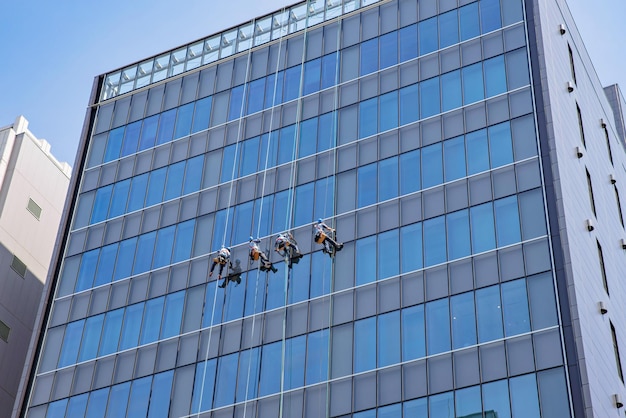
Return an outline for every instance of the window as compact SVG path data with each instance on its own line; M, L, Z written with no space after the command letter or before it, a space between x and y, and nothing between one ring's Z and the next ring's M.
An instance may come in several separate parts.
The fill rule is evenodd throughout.
M589 195L591 207L595 217L597 217L595 203L593 195L593 191L591 178L590 174L586 168L586 173L588 188Z
M27 205L27 209L32 213L35 218L39 220L41 215L42 209L42 208L33 201L30 197Z
M618 344L617 342L616 331L611 321L610 324L614 351L616 363L618 374L623 383L624 381L623 373L622 369L620 357Z
M619 193L616 185L614 185L614 189L617 205L618 213L620 221L623 227L624 227L624 221L623 216L620 199L619 197Z
M609 159L612 165L614 164L613 161L612 150L611 150L609 134L608 135L608 131L605 127L604 130L606 142L608 153Z
M27 270L25 263L20 260L17 256L13 255L11 266L12 269L23 278L24 278Z
M574 83L575 85L576 83L576 76L574 64L574 59L573 52L570 45L568 43L568 49L570 66L572 79Z
M3 341L8 343L8 338L10 333L10 329L9 326L2 321L0 319L0 339L4 340Z
M576 106L578 119L580 133L581 141L584 147L586 147L586 143L585 139L583 123L581 110L577 103L576 102Z
M603 285L608 296L609 292L608 285L605 266L603 255L602 248L598 240L596 240L597 242L598 258L599 256L600 268L602 277Z

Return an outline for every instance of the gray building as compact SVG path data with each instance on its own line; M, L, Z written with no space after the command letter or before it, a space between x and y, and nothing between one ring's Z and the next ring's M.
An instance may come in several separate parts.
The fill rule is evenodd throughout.
M487 416L508 417L605 417L622 415L625 391L620 356L626 328L623 304L626 237L619 197L626 194L623 97L616 86L602 88L564 0L332 0L301 3L95 78L64 221L40 319L41 332L29 351L33 366L21 385L19 417L189 417L415 417ZM291 230L304 256L292 265L272 250L277 234ZM319 218L334 229L344 248L329 246L330 257L312 237ZM248 242L257 237L275 272L249 258ZM234 278L227 262L222 273L216 253L226 246L243 273Z
M2 277L0 281L0 375L0 416L10 416L17 392L43 289L62 212L70 176L70 167L65 163L60 163L50 154L50 145L44 140L37 139L28 129L28 121L20 115L12 125L0 128L0 270Z

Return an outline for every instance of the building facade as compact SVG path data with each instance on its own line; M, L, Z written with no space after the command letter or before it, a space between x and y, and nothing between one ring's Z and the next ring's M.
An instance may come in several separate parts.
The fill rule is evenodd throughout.
M49 303L40 310L41 332L29 351L33 366L23 380L16 415L32 417L234 417L548 417L619 416L625 394L619 353L626 327L622 305L625 236L619 199L626 181L621 92L616 87L604 94L564 0L366 0L302 2L185 46L96 78L54 265L47 289ZM217 274L208 276L212 259L223 245L243 267L242 284L220 288ZM305 256L291 268L272 250L276 234L291 230ZM311 237L318 217L336 229L344 248L330 258ZM259 238L278 271L264 272L248 259L248 237Z
M0 376L0 416L10 416L14 404L32 333L35 326L35 320L49 266L69 182L70 168L66 163L59 163L50 153L50 145L44 140L37 139L28 129L28 121L20 115L12 125L0 128L0 271L2 275L0 282Z

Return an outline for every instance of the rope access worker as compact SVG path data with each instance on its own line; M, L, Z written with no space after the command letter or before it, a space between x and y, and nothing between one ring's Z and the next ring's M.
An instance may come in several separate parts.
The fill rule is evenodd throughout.
M261 242L259 238L255 239L250 235L249 244L249 252L250 264L254 261L260 260L260 271L266 271L270 270L275 273L277 270L270 261L268 256L262 251L260 249L258 245Z
M303 256L300 252L298 245L294 237L290 232L289 232L279 234L275 241L275 251L279 253L283 257L289 257L289 268L295 263L297 264Z
M242 269L240 265L240 260L236 258L234 267L230 261L229 266L230 272L226 277L221 285L218 286L221 288L225 288L229 281L238 283L235 285L238 286L241 282L241 277Z
M335 241L331 235L334 237L335 229L331 228L323 222L320 217L315 225L315 242L323 245L323 252L328 254L332 257L335 253L343 248L343 244Z
M221 279L224 268L230 260L230 249L226 247L222 247L215 258L213 258L213 262L210 270L209 277L211 277L214 271L215 267L219 264L218 279Z

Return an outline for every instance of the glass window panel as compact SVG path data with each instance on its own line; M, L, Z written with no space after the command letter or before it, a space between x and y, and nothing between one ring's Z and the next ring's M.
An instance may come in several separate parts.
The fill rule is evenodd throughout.
M364 101L359 104L359 138L362 138L376 134L378 131L377 123L378 117L378 98L377 97Z
M90 221L91 224L99 222L105 220L108 213L112 193L113 185L108 185L97 190L94 204Z
M267 275L261 274L258 270L254 270L244 274L241 279L245 281L246 291L246 296L244 308L244 315L250 315L254 313L258 313L262 311L265 294L265 292L259 289L264 289L267 283L265 283Z
M113 418L125 416L127 407L130 389L130 381L125 383L121 384L111 387L110 395L107 407L106 417L109 418L109 417Z
M511 418L509 399L509 393L507 379L495 382L489 383L482 385L483 401L483 407L484 411L493 411L494 415L499 418Z
M325 329L320 331L308 334L307 354L306 363L306 386L324 381L328 379L328 354L329 350L328 343L329 329Z
M91 392L87 409L86 418L103 418L106 410L107 401L109 393L109 387Z
M420 82L420 108L421 118L427 118L440 112L439 76Z
M236 206L234 211L233 228L234 234L232 238L232 243L240 243L248 241L249 237L251 234L251 226L254 206L254 202L250 201Z
M61 399L63 400L56 401L49 404L47 409L46 418L63 418L65 415L68 402L68 399Z
M211 96L198 100L195 104L193 119L193 123L191 133L195 133L204 130L208 129L210 120L212 101L212 97Z
M242 317L244 308L245 286L241 286L237 285L230 287L225 297L224 314L224 321L230 321ZM243 267L245 268L245 262Z
M481 416L482 408L480 386L476 386L464 389L455 391L456 417L462 417Z
M236 402L241 402L255 397L258 389L259 368L260 366L259 347L240 352L236 396Z
M149 182L147 192L146 203L144 205L149 206L162 202L163 192L165 183L167 166L162 168L154 171L153 170L150 174Z
M165 298L160 296L159 298L148 300L145 305L145 310L140 339L140 345L150 343L158 340Z
M227 182L237 178L238 171L238 167L235 166L236 162L238 166L238 160L234 159L236 158L237 147L236 144L233 144L224 148L223 151L222 166L221 171L220 182Z
M400 311L395 311L393 312L378 316L378 331L379 335L377 340L378 344L378 367L382 367L401 362L400 333Z
M284 77L284 72L280 71L277 75L271 74L267 77L265 95L265 101L264 108L269 108L278 104L282 103L282 97Z
M399 229L395 229L380 234L378 238L378 279L381 280L388 277L399 275L399 263L400 261L398 256L399 244Z
M144 302L126 307L125 312L121 335L120 345L119 349L122 350L137 346L139 336L142 322L142 316L144 309Z
M466 40L480 35L479 25L478 6L478 2L475 2L459 8L460 29L461 41L465 41Z
M359 285L372 282L376 280L376 236L371 236L356 241L356 253L359 261L356 265L356 284Z
M275 393L280 392L281 368L275 366L281 364L281 342L279 342L262 346L261 367L261 373L259 389L259 396L264 396Z
M422 151L422 174L423 188L431 187L443 183L443 173L442 150L442 146L440 142L423 148Z
M232 88L230 95L229 112L228 117L228 121L236 119L242 116L243 110L242 106L243 100L244 91L245 85L241 85L236 87Z
M376 203L377 199L377 190L376 186L377 182L377 163L373 163L368 165L360 167L357 172L358 178L357 197L358 203L358 207L364 207Z
M286 340L285 345L284 385L284 389L287 390L303 386L304 385L305 363L306 341L306 335L297 337Z
M312 222L314 202L314 189L315 183L311 182L297 187L295 191L295 203L294 226L300 226Z
M316 144L318 135L317 132L318 122L317 118L314 118L303 121L300 125L300 131L298 151L298 158L302 158L315 153L316 152L317 144Z
M357 373L369 370L376 368L376 316L354 322L354 372Z
M197 363L196 368L192 400L191 412L195 414L201 411L210 410L212 405L216 370L216 358L205 362Z
M419 269L423 267L422 258L422 223L415 223L401 228L401 250L402 272L404 273Z
M517 417L540 418L540 414L538 400L536 379L535 374L530 374L510 379L511 408L513 417Z
M85 417L86 413L87 404L89 393L85 393L77 396L70 397L67 412L67 418L80 417Z
M507 198L496 200L494 204L496 220L496 224L497 240L498 246L504 246L521 241L519 217L518 211L517 196L512 196Z
M402 310L402 360L406 361L423 357L426 355L425 346L425 333L424 310L424 304L419 305L408 308Z
M217 324L221 322L224 301L223 294L219 292L216 295L217 281L207 283L202 325L203 328Z
M429 418L449 418L451 415L451 411L454 411L454 401L453 392L449 392L429 397L430 411Z
M482 72L482 64L481 62L462 68L463 86L464 104L470 104L484 99L483 73Z
M487 139L487 130L485 129L484 129L466 134L467 146L467 152L468 174L470 175L485 171L489 169L489 149Z
M513 156L510 123L508 122L488 127L489 143L491 161L492 169L513 162Z
M423 245L424 249L424 263L426 267L445 262L446 260L446 242L445 219L444 215L436 218L428 220L423 222L424 234L424 241Z
M261 78L250 82L249 87L247 107L247 114L251 114L262 110L264 105L264 100L265 86L266 78Z
M505 66L504 61L504 56L502 55L484 61L484 65L486 92L487 97L491 97L503 93L507 91Z
M64 339L58 363L59 368L67 366L76 362L79 350L80 342L82 336L85 320L82 320L74 322L68 324L65 331Z
M296 263L293 264L291 274L289 278L290 282L288 288L288 304L304 301L309 298L310 278L310 263L311 257L308 255L302 258Z
M127 414L128 417L135 417L146 416L148 411L148 405L150 397L150 392L152 381L152 375L147 377L135 380L132 383Z
M439 15L439 47L444 48L459 42L459 33L458 10L456 9Z
M117 310L106 312L104 327L102 335L102 339L99 350L99 355L103 356L117 351L124 311L124 307Z
M474 295L472 291L464 294L457 295L450 298L452 321L452 348L455 349L471 346L476 344L476 326L474 302Z
M448 299L442 299L437 301L426 303L426 338L428 350L428 354L431 355L450 350L451 345L450 336L450 325Z
M185 296L185 291L180 291L166 296L165 303L165 308L160 338L162 339L171 337L179 334L182 318Z
M295 155L296 134L295 125L291 125L281 129L279 141L278 156L278 163L279 165L293 160Z
M311 254L311 262L312 266L311 271L310 297L312 298L326 294L330 292L332 262L330 258L320 251Z
M380 37L380 68L383 69L397 64L398 60L398 31L393 31Z
M334 200L335 188L334 181L334 177L329 177L318 180L315 184L315 202L313 218L314 219L333 217Z
M155 244L156 236L156 231L139 236L135 261L133 269L133 274L137 274L145 272L149 270L152 264L152 261Z
M119 158L121 148L124 134L125 127L121 127L117 128L110 131L108 136L106 149L105 151L104 162L112 161L113 160Z
M417 57L418 51L418 37L417 24L414 24L403 28L399 30L400 56L400 63L411 59Z
M157 145L163 144L171 141L173 136L176 117L176 109L171 109L161 114L160 119L159 127L157 137Z
M149 408L148 418L166 418L169 414L169 410L173 377L174 371L173 370L154 375ZM205 384L205 388L210 385Z
M303 95L306 95L315 92L319 90L320 82L321 58L320 58L309 61L304 64L304 78Z
M428 398L422 398L420 399L416 399L411 401L405 402L403 404L404 417L408 418L409 417L428 417L428 406L427 404Z
M471 255L470 246L469 214L468 209L450 213L446 217L448 238L447 236L448 248L448 259L452 260Z
M333 86L337 83L339 71L338 70L338 64L337 53L332 53L322 57L321 70L321 88L324 89Z
M495 340L503 337L502 322L502 313L500 297L500 290L498 285L485 288L476 291L477 320L478 330L478 337L479 343Z
M437 50L438 31L437 30L437 19L438 18L435 17L419 22L418 27L419 51L419 56L424 55Z
M234 402L236 383L236 374L232 373L237 369L239 353L235 353L230 355L220 357L218 362L217 377L217 381L218 383L216 387L214 403L213 407L216 408L231 404Z
M360 55L361 59L360 64L360 75L365 75L374 72L378 70L378 38L373 38L360 44Z
M399 97L400 105L400 125L404 125L418 120L419 118L418 84L413 84L399 90L400 98Z
M260 137L254 137L243 142L242 146L242 150L240 174L242 176L248 175L253 173L257 171L259 154L259 145Z
M131 180L129 179L116 183L114 186L108 218L112 218L124 214L125 212Z
M203 166L204 164L204 157L205 156L202 155L189 159L186 164L183 191L183 195L185 195L199 190L201 186Z
M258 236L265 236L270 234L271 228L272 212L274 196L270 195L255 201L255 207L253 215L254 217L252 228L252 234Z
M294 99L298 97L300 93L300 87L301 67L302 66L298 65L285 70L285 85L283 95L283 103Z
M277 308L285 305L285 269L281 268L270 278L268 278L268 281L266 293L266 310Z
M398 127L398 91L393 91L386 94L380 96L380 117L379 124L381 132Z
M137 121L126 126L121 156L123 157L135 153L137 150L142 121Z
M166 184L165 187L165 193L164 200L169 200L180 196L183 183L185 166L185 161L181 161L168 167Z
M379 162L378 188L379 192L378 200L381 201L387 200L398 196L398 157L392 157Z
M131 183L127 212L131 212L140 209L144 207L144 203L147 190L148 178L149 174L147 173L140 175L132 178Z
M83 253L81 260L77 281L76 280L75 293L92 287L97 264L98 257L100 249L95 249L90 251Z
M260 158L259 169L264 169L268 167L272 167L276 165L277 158L278 144L278 134L275 130L270 134L263 134L261 137L261 143Z
M460 69L452 72L441 75L442 103L442 109L444 112L462 106L462 101L461 82Z
M90 317L86 319L84 334L78 357L78 361L80 362L95 358L97 355L105 314L101 314L96 316Z
M137 237L120 242L117 260L115 268L114 280L119 280L126 277L130 276L134 259Z
M321 115L319 118L319 126L317 142L317 151L320 152L331 148L336 145L336 131L337 129L336 112L331 112ZM331 170L329 167L329 173Z
M472 245L472 252L474 254L490 250L495 248L495 229L493 215L492 203L491 202L470 208Z
M287 211L289 206L288 202L289 194L289 190L285 190L285 191L275 194L274 200L274 204L272 233L276 233L284 231L288 229L290 225L287 225Z
M465 155L465 151L464 136L459 137L444 141L443 145L444 147L445 180L447 182L466 176Z
M500 0L482 0L479 2L480 8L480 16L482 33L486 33L497 29L501 27L500 4Z
M159 115L155 115L150 117L143 120L143 125L139 141L139 151L141 151L153 147L155 143L159 117Z
M530 331L530 324L528 302L525 279L521 279L502 284L502 296L504 319L505 336L510 336L528 332Z
M420 190L420 150L415 150L410 152L402 154L400 157L400 194L403 195Z

